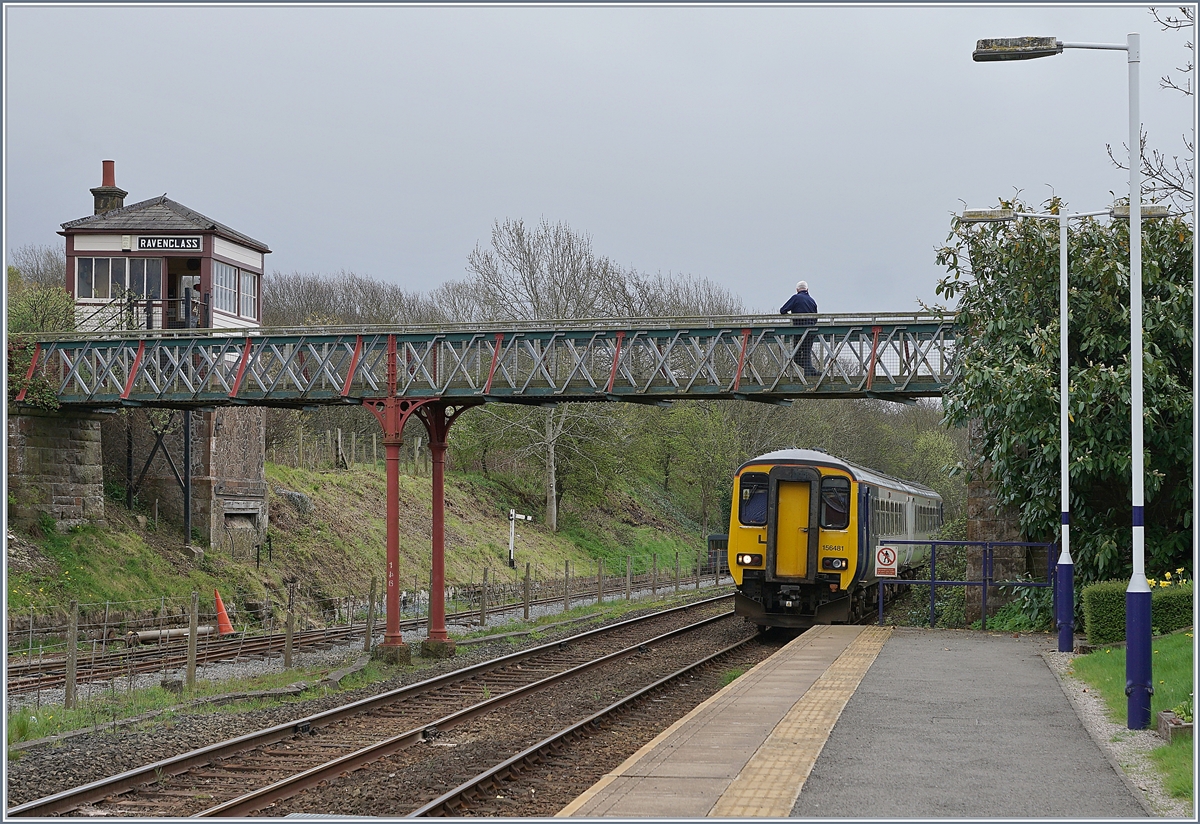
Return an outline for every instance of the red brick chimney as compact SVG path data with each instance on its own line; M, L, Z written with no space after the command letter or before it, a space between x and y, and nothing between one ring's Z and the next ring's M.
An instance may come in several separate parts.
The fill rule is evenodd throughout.
M128 193L115 185L115 160L102 160L102 186L90 189L94 197L94 214L99 215L123 207L125 197Z

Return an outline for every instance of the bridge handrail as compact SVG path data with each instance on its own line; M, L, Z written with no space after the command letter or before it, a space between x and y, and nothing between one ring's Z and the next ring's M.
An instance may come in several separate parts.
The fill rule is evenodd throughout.
M192 338L214 336L237 336L241 337L339 335L497 333L519 332L687 329L732 329L791 326L793 317L812 317L816 326L860 326L955 323L956 313L920 312L907 313L885 312L863 313L826 313L807 316L781 315L777 313L766 313L726 316L679 316L631 318L621 317L527 320L493 320L451 323L335 325L278 327L129 330L81 332L36 335L33 339L40 342Z

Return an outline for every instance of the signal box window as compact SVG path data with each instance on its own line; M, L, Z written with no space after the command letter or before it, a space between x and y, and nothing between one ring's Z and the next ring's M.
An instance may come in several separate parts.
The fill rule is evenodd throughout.
M751 526L765 526L767 521L768 477L767 473L745 473L740 477L738 516L739 522L744 525Z
M125 297L128 293L140 298L159 298L161 294L161 258L117 258L77 257L76 262L76 298L105 300Z
M849 524L850 485L846 478L838 477L827 477L822 480L821 491L820 524L822 528L831 529L846 529Z

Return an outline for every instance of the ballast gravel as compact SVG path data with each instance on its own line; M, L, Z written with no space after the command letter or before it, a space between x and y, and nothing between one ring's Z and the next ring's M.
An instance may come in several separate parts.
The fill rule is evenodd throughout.
M659 601L641 610L613 619L584 624L566 623L541 631L540 638L516 638L506 642L459 646L455 657L432 663L415 658L422 665L406 669L390 680L355 690L335 692L328 689L323 697L297 702L281 702L265 708L236 714L218 706L183 708L184 712L164 714L139 725L113 724L111 719L97 718L92 730L64 737L44 745L8 750L6 806L15 806L160 760L275 725L291 723L316 713L532 646L540 645L599 625L614 623L663 608ZM197 679L216 681L249 678L283 670L281 660L243 660L207 664L197 670ZM354 643L294 655L294 666L333 669L349 665L363 655L361 639ZM40 712L52 713L62 706L62 690L58 691L57 706L49 702L50 691L43 691ZM134 677L140 686L156 685L162 674ZM422 630L402 634L406 643L417 644L426 633ZM128 689L120 680L115 685L103 684L103 689ZM498 633L512 630L498 625Z
M9 750L7 769L7 806L13 806L148 763L147 752L161 759L241 735L246 731L294 721L320 711L496 656L496 644L460 647L455 658L407 671L388 682L357 690L333 693L300 703L283 702L269 708L234 714L217 708L164 716L135 728L98 718L92 731L42 746ZM1165 790L1148 754L1164 742L1153 730L1132 731L1110 720L1102 699L1071 674L1071 663L1078 655L1053 651L1049 642L1042 655L1092 738L1152 814L1159 817L1196 820L1196 806L1171 797ZM279 659L231 661L208 665L198 670L198 678L217 681L249 678L282 669ZM348 665L363 653L361 642L295 655L296 666L333 669ZM41 711L53 713L62 699L61 690L41 692ZM566 627L537 641L517 640L506 651L513 651L577 631ZM138 686L157 685L160 675L137 676ZM404 640L418 642L423 635L419 630Z

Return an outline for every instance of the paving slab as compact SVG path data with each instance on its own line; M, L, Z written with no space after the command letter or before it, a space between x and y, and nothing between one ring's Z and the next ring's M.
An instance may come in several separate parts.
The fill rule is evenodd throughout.
M896 628L844 709L790 812L794 817L916 818L945 817L994 818L1072 818L1092 820L1147 816L1148 812L1092 739L1040 654L1047 641L1042 637L990 632Z
M745 805L747 800L768 799L774 814L786 815L800 783L792 780L781 798L774 798L780 783L775 765L767 764L761 753L769 753L768 760L775 759L775 749L763 746L829 668L863 633L864 627L816 627L795 639L770 658L751 669L682 718L559 813L559 817L696 818L711 815L762 815ZM719 806L730 787L736 785L738 801L735 812L723 811ZM837 709L849 698L852 687L845 695Z

